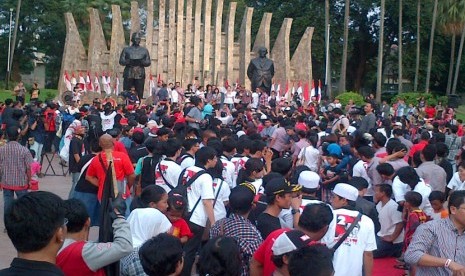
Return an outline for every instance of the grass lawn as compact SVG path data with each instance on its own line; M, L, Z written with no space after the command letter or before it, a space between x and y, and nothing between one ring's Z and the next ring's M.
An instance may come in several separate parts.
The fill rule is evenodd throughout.
M58 92L58 90L54 89L41 89L40 92L39 98L42 102L43 101L47 99L51 99L55 98ZM12 92L8 90L6 90L0 89L0 102L4 102L6 99L10 98L14 100L15 98L12 94ZM30 95L27 92L26 98L26 102L29 102Z

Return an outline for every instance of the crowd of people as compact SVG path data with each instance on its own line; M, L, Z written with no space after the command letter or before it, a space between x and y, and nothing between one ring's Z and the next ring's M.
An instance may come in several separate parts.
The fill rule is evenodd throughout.
M343 106L338 99L312 98L307 103L299 92L282 97L275 91L249 91L240 87L208 85L204 88L195 82L182 89L179 83L167 84L160 82L151 92L150 102L138 98L133 89L124 94L124 103L119 104L112 98L96 99L91 103L83 103L78 96L66 103L55 101L42 102L37 99L26 105L19 99L7 99L0 108L0 183L3 190L5 230L18 252L10 267L0 271L0 275L31 275L40 271L44 275L110 275L108 267L116 264L118 275L253 275L315 276L337 275L373 275L374 258L397 257L397 268L409 271L410 275L465 275L465 138L461 119L456 121L453 108L427 104L423 97L408 107L401 98L390 106L387 102L377 103L371 94L360 107L351 101ZM43 175L41 169L45 154L59 154L61 165L69 168L71 187L67 201L50 192L39 191ZM108 176L117 193L110 207L113 242L99 243L88 240L90 226L100 226L103 214L101 204Z

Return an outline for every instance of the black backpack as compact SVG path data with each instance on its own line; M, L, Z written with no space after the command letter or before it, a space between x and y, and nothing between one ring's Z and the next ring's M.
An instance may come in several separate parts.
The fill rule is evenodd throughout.
M184 176L186 172L187 168L183 169L179 177L177 186L173 188L170 192L170 194L177 194L181 195L188 203L187 191L188 187L190 187L195 181L197 179L202 175L206 173L208 173L204 169L199 171L193 176L189 179L187 180ZM199 197L191 211L190 214L192 214L200 202L201 201L201 197Z

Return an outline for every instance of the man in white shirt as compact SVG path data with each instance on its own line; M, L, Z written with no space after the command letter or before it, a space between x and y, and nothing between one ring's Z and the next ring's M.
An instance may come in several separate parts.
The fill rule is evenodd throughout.
M155 168L155 184L159 185L165 189L168 194L172 189L178 185L179 177L183 169L175 162L181 153L181 145L177 140L172 138L167 141L163 146L166 157L157 164Z
M182 169L195 165L195 155L198 150L199 150L200 146L200 141L197 139L186 139L183 143L183 148L185 149L185 153L179 158L178 162Z
M450 192L450 190L454 191L461 190L465 190L465 162L464 164L463 162L459 164L458 171L455 173L454 174L452 178L449 182L447 186L447 191Z
M315 147L317 143L317 139L319 139L315 136L310 136L312 137L308 137L307 141L308 141L310 145L301 149L298 155L297 160L300 160L304 159L304 165L310 168L310 170L314 172L318 172L318 163L320 155L319 151Z
M349 275L353 276L372 275L373 261L373 251L377 249L373 222L369 217L362 215L360 220L349 235L335 252L333 260L335 271L335 276L344 276ZM335 241L337 242L344 234L359 214L355 209L355 202L358 196L358 190L354 187L348 184L340 183L335 186L333 191L334 195L332 202L336 219Z
M181 275L186 276L190 276L196 253L200 246L203 234L208 220L212 226L215 222L214 209L213 204L215 196L212 177L207 173L203 173L187 188L188 210L191 214L189 221L189 226L194 236L188 240L184 247L185 254L183 271ZM196 154L196 165L187 168L182 178L187 181L202 171L216 166L217 160L217 154L215 149L207 146L200 149Z
M402 250L404 236L402 214L398 209L398 205L395 201L391 199L392 195L392 187L388 184L383 184L375 186L375 198L378 203L376 206L377 211L381 228L376 237L377 249L373 252L374 258L391 257L400 257Z

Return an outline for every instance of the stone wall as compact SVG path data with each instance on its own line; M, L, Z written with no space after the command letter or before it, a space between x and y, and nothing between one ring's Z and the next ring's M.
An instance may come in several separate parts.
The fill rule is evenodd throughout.
M181 82L183 88L197 76L201 83L216 83L221 85L226 79L231 84L238 82L250 88L250 83L246 75L246 69L251 58L255 57L255 52L260 46L268 47L269 57L275 61L275 72L274 82L284 87L286 82L295 83L312 83L311 44L313 28L307 28L293 57L289 54L289 44L292 19L285 19L274 45L270 45L270 33L271 13L264 13L255 41L251 37L251 29L253 8L246 8L243 19L236 19L237 2L230 2L227 8L227 13L223 15L224 0L147 0L147 14L146 35L142 42L148 48L152 61L151 66L146 69L147 76L153 75L155 80L159 75L164 82ZM123 67L118 64L119 55L125 43L120 7L112 5L112 29L110 45L108 50L97 10L89 8L89 17L91 25L87 53L80 38L78 30L71 13L65 13L65 19L67 32L61 70L61 76L66 72L91 72L92 81L96 73L100 74L104 72L111 75L114 83L114 75L122 76ZM133 1L131 5L131 33L141 30L141 25L137 2ZM239 40L234 40L234 28L238 20L241 25ZM63 91L66 87L60 77L59 90ZM154 14L154 1L159 7L158 15ZM148 76L145 95L148 96ZM226 24L222 25L224 15Z

